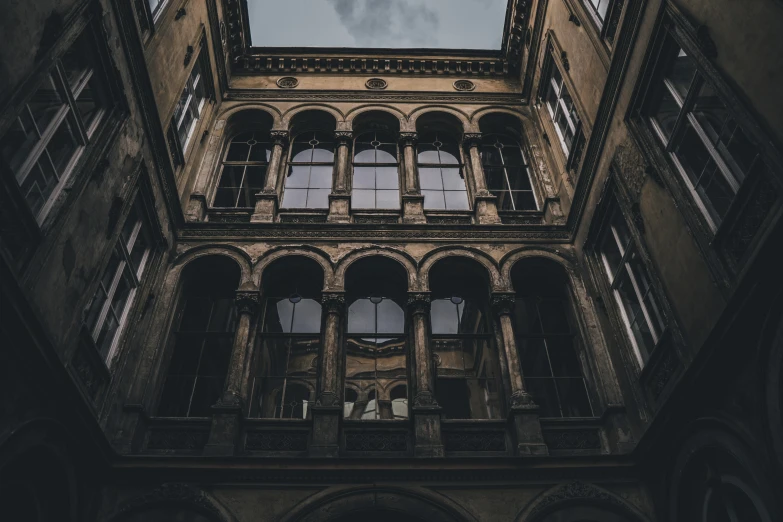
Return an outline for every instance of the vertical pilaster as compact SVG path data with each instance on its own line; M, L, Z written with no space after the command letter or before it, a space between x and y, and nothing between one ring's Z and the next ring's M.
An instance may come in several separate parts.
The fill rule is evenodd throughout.
M330 292L322 295L322 309L326 312L317 399L313 409L313 426L312 441L310 447L310 454L315 456L334 457L338 456L339 448L339 432L342 415L340 360L342 354L341 345L340 328L345 311L345 297L343 293Z
M519 360L512 318L515 296L514 292L505 292L492 294L492 306L501 329L504 355L507 363L512 394L509 403L509 420L513 427L516 443L516 454L521 455L548 455L548 449L544 441L539 419L539 408L534 402L532 397L526 390Z
M424 198L421 194L418 178L416 171L416 153L415 148L418 138L418 134L414 132L401 132L399 135L399 145L402 152L402 160L404 187L402 196L403 208L403 223L426 223L426 218L423 212L423 202Z
M234 334L234 341L223 394L219 400L213 407L213 416L209 439L204 451L207 455L234 455L236 441L239 434L240 425L245 399L241 393L245 367L248 357L251 323L258 309L260 298L258 291L240 290L236 296L237 324Z
M337 143L335 163L335 174L333 180L332 192L329 196L329 214L327 220L330 222L346 222L350 221L350 192L348 189L348 177L350 173L351 162L349 156L349 145L353 137L352 131L344 130L337 130L334 134Z
M267 171L264 188L260 193L256 194L256 200L254 213L251 217L251 222L274 222L279 206L279 195L277 189L278 182L282 160L286 147L288 143L289 135L288 131L280 130L270 131L270 136L273 141L273 147Z
M474 208L476 215L476 222L479 224L497 224L501 222L497 209L496 198L488 191L484 172L479 150L482 138L481 133L465 133L463 136L463 142L473 176L474 193Z
M444 453L441 435L440 419L441 411L434 394L434 378L432 364L432 356L428 342L429 322L429 316L431 297L429 293L411 293L408 297L408 306L410 310L414 347L414 357L415 363L413 413L415 436L414 455L422 457L442 457Z

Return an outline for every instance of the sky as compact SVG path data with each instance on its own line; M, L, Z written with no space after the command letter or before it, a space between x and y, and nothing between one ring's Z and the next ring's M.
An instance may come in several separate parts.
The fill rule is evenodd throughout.
M500 50L508 0L248 0L252 45L258 47L351 47L406 48L486 49Z

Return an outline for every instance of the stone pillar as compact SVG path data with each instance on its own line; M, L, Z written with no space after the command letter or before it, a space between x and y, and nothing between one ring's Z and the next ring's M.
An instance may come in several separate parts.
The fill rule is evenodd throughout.
M344 293L331 292L322 294L322 306L326 313L320 369L320 375L317 399L313 409L313 426L312 441L310 447L310 455L325 457L337 457L339 452L339 433L343 411L342 404L342 381L340 373L342 352L341 325L345 307L345 298Z
M479 151L482 137L481 133L465 133L463 136L463 142L473 176L473 182L475 194L474 199L474 208L476 215L476 222L479 224L499 224L501 221L498 214L496 200L498 199L488 191L484 172Z
M415 437L414 455L420 457L440 457L444 456L440 425L441 408L438 404L434 394L434 378L432 364L432 356L428 342L429 328L428 324L431 299L430 293L411 293L408 297L408 306L411 313L411 317L415 370L414 376L415 392L412 411L414 423Z
M512 315L516 295L512 292L504 292L492 294L492 306L501 329L504 355L507 363L512 394L509 403L509 421L513 428L516 441L516 454L522 456L533 456L548 455L548 449L544 441L539 419L539 407L535 404L531 395L526 391L520 365L513 326Z
M353 137L352 131L340 130L334 133L335 139L337 143L335 163L335 173L333 181L332 193L329 196L329 214L327 220L329 222L350 222L350 193L348 189L348 179L351 169L351 162L349 156L349 145Z
M256 194L256 200L254 213L251 217L251 222L274 222L279 206L279 197L277 188L282 159L285 153L289 135L288 131L280 130L270 132L270 136L274 143L267 170L265 184L262 192Z
M402 170L401 174L404 182L404 189L402 194L403 210L403 223L426 223L426 218L423 212L423 204L424 198L421 194L416 168L416 152L415 148L418 138L418 134L414 132L401 132L399 135L399 145L402 152Z
M241 393L243 386L242 382L248 357L248 348L251 344L250 339L251 322L258 309L260 298L258 291L239 290L236 296L237 324L234 334L234 341L223 394L216 404L212 407L213 415L209 440L204 450L205 455L230 455L234 454L236 442L239 434L241 418L246 398Z

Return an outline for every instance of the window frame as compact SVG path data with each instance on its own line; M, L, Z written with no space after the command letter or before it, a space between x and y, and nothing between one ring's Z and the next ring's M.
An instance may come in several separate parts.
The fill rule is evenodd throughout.
M501 212L532 212L541 210L542 204L537 193L536 186L534 182L533 170L529 160L529 153L522 144L522 140L510 134L498 133L487 133L482 135L481 156L482 169L484 170L485 178L487 169L503 169L504 188L501 193L506 192L510 195L515 192L530 192L533 198L535 208L529 209L517 209L513 197L510 198L514 209L505 209L497 208ZM489 165L485 163L484 147L493 145L485 145L485 139L493 136L496 140L501 137L506 138L517 146L520 152L521 164L517 166L507 166L502 150L506 147L498 148L501 160L501 165ZM509 168L517 168L524 171L530 186L530 190L515 190L511 188L511 181L508 174ZM500 201L500 195L492 194L495 195ZM489 189L491 193L494 191Z
M306 202L309 198L309 194L310 190L326 190L326 188L320 187L311 187L309 177L307 187L287 187L287 183L294 166L307 166L311 168L314 166L330 166L332 169L330 186L328 189L331 196L333 190L337 165L337 156L338 142L332 131L313 129L300 131L291 139L288 147L285 165L285 173L282 177L282 188L280 198L280 207L283 212L323 212L329 209L329 203L323 207L312 207L308 206L300 207L290 207L285 205L285 194L288 189L304 189L308 192ZM315 135L320 133L326 135L331 135L332 153L332 158L331 162L318 162L312 161L304 162L293 162L293 151L299 137L308 134L312 134L315 140Z
M464 152L461 145L461 141L458 136L454 136L446 130L437 130L432 132L435 136L435 141L431 142L433 144L437 142L444 143L440 138L441 135L445 135L452 139L457 151L456 159L459 160L457 164L440 163L440 153L441 147L437 147L439 158L439 163L423 163L419 161L420 147L422 141L420 138L416 146L416 173L421 194L423 197L425 191L439 192L443 194L444 208L427 208L424 202L422 202L423 209L425 213L434 212L448 213L455 212L468 212L473 211L471 193L471 183L468 182L468 167L463 156ZM467 208L461 209L449 209L446 200L446 192L463 192L462 190L446 190L443 181L443 175L441 170L441 183L444 188L439 190L435 189L425 189L421 188L421 179L420 172L422 168L455 168L459 170L458 174L464 182L465 187L464 191L467 201ZM420 136L426 133L420 133Z
M247 169L251 167L259 167L263 168L263 172L261 182L257 192L262 192L268 173L269 162L274 151L274 142L269 135L269 130L255 129L241 129L233 134L231 138L224 141L224 149L221 157L219 175L218 174L211 201L211 209L222 210L252 210L255 205L247 207L237 205L228 207L215 205L224 175L227 167L244 167L241 185L235 188L241 189L245 186L244 182L247 176ZM262 161L251 161L249 158L244 161L231 161L227 159L231 147L235 139L245 134L251 134L252 132L254 140L257 135L263 135L266 141L255 140L258 143L268 143L270 146L269 150L270 154L269 158Z
M142 38L145 42L150 39L162 22L163 16L167 9L173 2L173 0L157 0L157 5L153 8L150 4L150 0L134 0L134 9Z
M190 70L183 89L172 117L172 124L176 130L177 140L184 156L186 155L195 131L199 124L203 115L203 110L209 97L205 84L206 80L203 71L202 61L199 57L195 62L194 66ZM187 115L191 118L183 143L182 129L181 126L186 120ZM203 96L197 99L197 89L203 89ZM193 73L198 70L198 75L194 78ZM182 99L186 96L184 104L182 104ZM179 118L177 115L178 110L180 110Z
M356 163L356 144L358 139L371 133L375 135L373 142L378 141L377 137L380 131L375 130L371 130L363 133L356 136L353 141L352 157L351 162L351 209L362 211L400 211L402 207L402 193L401 158L399 142L394 139L396 163L360 162ZM396 167L398 206L393 208L385 207L378 207L377 200L377 192L380 190L386 190L390 191L393 189L378 189L377 186L372 189L366 189L360 188L359 190L372 190L374 194L375 207L358 207L354 206L353 201L354 191L357 190L354 185L356 167ZM393 134L385 132L389 137ZM377 171L376 173L376 185L377 183Z

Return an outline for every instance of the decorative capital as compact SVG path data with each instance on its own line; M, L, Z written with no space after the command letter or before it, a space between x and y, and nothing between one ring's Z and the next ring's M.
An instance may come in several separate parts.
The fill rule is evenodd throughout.
M482 138L482 133L464 133L463 136L463 145L469 147L480 146Z
M341 402L339 396L333 392L325 391L320 394L317 399L315 405L319 407L339 407Z
M345 307L345 294L341 292L330 292L328 293L323 293L321 301L322 307L329 313L342 313Z
M415 145L418 141L418 132L399 132L399 138L400 144L404 146L411 146Z
M271 130L270 133L270 137L275 145L285 146L288 142L290 134L287 130Z
M260 300L259 292L255 291L237 291L235 299L238 312L242 314L254 315L259 306Z
M534 401L532 395L525 391L520 390L513 393L510 401L512 410L519 410L534 411L539 409L539 406Z
M435 397L429 389L425 388L418 393L414 398L414 407L421 408L435 408L440 407Z
M510 315L512 312L515 304L516 296L514 292L506 292L502 293L493 293L491 299L491 304L495 314L499 316L506 315Z
M236 393L230 390L226 390L218 400L211 408L214 412L231 413L241 411L243 408L243 401Z
M346 144L353 139L353 132L348 130L338 130L334 132L334 136L337 141L341 144Z
M430 309L431 301L431 293L408 293L407 305L411 310L414 315L421 314L428 314Z

